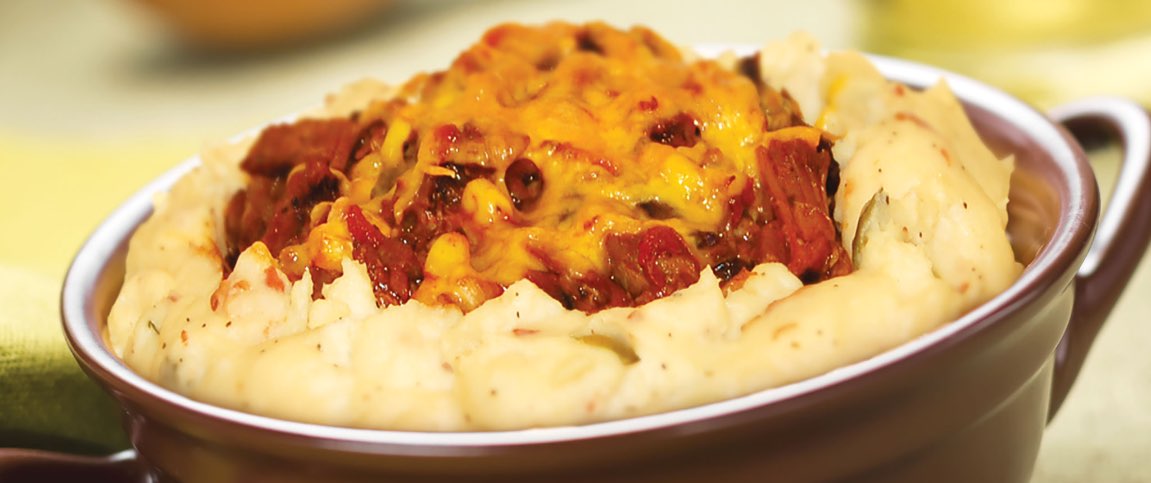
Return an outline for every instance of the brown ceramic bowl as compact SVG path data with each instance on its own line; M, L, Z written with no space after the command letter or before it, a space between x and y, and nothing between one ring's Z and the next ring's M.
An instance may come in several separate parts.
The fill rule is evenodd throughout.
M166 189L195 163L194 159L148 186L103 223L79 253L65 281L62 303L67 340L83 368L122 402L129 433L143 471L154 480L213 481L553 481L642 482L755 481L901 481L1018 482L1030 478L1045 425L1066 394L1092 340L1143 253L1151 233L1151 224L1135 222L1135 213L1151 213L1151 177L1148 172L1151 130L1146 111L1114 98L1089 100L1053 111L1054 121L1014 98L985 85L926 66L878 57L873 60L889 78L922 87L946 77L987 143L1000 153L1015 153L1018 167L1012 181L1009 230L1018 257L1028 268L1007 291L955 321L885 353L808 380L730 400L662 414L582 426L499 432L441 433L350 429L284 421L217 407L186 398L136 375L111 353L100 335L106 316L122 282L124 254L132 230L150 213L150 194ZM1117 133L1127 153L1109 211L1098 224L1099 197L1095 179L1080 146L1066 130L1084 134Z

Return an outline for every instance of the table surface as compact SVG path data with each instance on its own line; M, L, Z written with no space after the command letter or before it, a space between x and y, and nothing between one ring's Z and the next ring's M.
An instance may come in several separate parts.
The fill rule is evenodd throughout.
M304 110L337 86L367 76L399 82L416 71L438 68L491 25L504 21L582 20L603 19L618 25L646 23L677 43L760 43L795 30L808 30L830 48L860 46L859 3L829 0L802 2L762 1L705 2L589 0L445 0L401 2L365 29L306 48L257 56L210 56L179 47L131 1L6 0L0 3L0 77L7 88L0 91L0 207L0 227L0 316L43 318L55 325L56 295L69 259L92 228L135 189L205 145L282 114ZM1034 480L1040 482L1117 481L1151 481L1151 387L1142 383L1151 380L1151 328L1145 319L1151 308L1151 268L1143 262L1098 341L1065 407L1047 431ZM1114 177L1114 162L1099 166L1103 183ZM56 327L49 327L45 337L65 352Z

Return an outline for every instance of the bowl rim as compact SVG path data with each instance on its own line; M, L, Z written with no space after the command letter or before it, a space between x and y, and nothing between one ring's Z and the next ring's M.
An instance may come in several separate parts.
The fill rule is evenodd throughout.
M113 354L95 329L103 323L90 297L110 259L140 223L150 215L152 195L164 191L201 162L197 154L140 189L104 220L81 247L67 273L61 295L63 323L68 345L83 368L114 393L133 402L170 405L196 417L336 445L380 447L478 448L482 447L536 445L595 439L663 429L797 400L834 386L858 382L863 376L899 366L975 336L1034 301L1083 256L1097 222L1097 192L1093 172L1076 143L1045 115L1010 94L970 78L921 63L872 54L864 54L886 78L915 87L926 87L944 79L960 101L1006 119L1036 142L1053 160L1061 178L1068 180L1068 197L1060 199L1060 216L1049 240L1011 287L955 320L870 358L803 380L725 400L667 412L580 425L496 431L435 432L352 428L291 421L230 409L191 399L137 375ZM741 55L759 50L749 45L708 44L695 47L702 56L716 56L729 50Z

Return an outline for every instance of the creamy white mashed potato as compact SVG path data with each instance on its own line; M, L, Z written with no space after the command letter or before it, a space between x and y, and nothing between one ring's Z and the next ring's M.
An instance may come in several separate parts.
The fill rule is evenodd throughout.
M1005 233L1011 159L998 159L982 143L945 84L920 92L886 81L863 57L849 52L822 56L812 39L800 35L766 46L761 57L763 77L796 99L808 122L838 138L833 151L842 173L833 215L856 270L850 274L806 287L781 264L760 264L742 287L725 296L711 270L705 267L697 283L672 295L635 308L614 308L591 314L566 309L530 282L519 281L472 312L412 302L378 309L365 267L345 259L341 277L323 288L323 298L313 300L310 276L291 283L261 242L244 251L226 279L222 273L223 214L228 198L246 182L237 164L247 146L228 146L203 154L203 164L155 202L155 213L132 237L123 289L109 316L106 335L115 353L142 376L197 400L278 418L334 425L407 430L491 430L577 424L634 416L703 404L801 380L876 355L946 323L1005 289L1020 273ZM367 98L391 95L389 89L370 83L357 84L330 101L328 115L348 112Z

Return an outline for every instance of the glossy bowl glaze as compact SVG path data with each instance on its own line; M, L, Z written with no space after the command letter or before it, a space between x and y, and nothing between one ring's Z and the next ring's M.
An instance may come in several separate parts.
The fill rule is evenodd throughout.
M84 369L124 404L126 425L146 476L162 481L553 481L641 482L754 481L1026 481L1032 471L1044 427L1064 397L1093 338L1146 247L1151 225L1134 222L1135 213L1151 211L1151 178L1147 174L1150 128L1145 111L1121 100L1096 99L1065 107L1054 114L1076 133L1118 133L1127 153L1119 186L1101 226L1098 222L1099 196L1094 177L1080 146L1058 123L1008 95L980 83L929 67L892 59L872 57L886 77L919 87L945 78L962 101L983 139L998 153L1014 153L1018 167L1012 181L1009 232L1018 258L1028 266L1019 280L1005 292L953 322L878 356L804 381L726 401L651 416L579 426L499 432L441 433L350 429L277 420L201 403L167 390L133 373L109 351L101 335L107 314L123 280L124 255L131 232L150 214L152 193L164 190L198 161L191 160L145 188L104 222L79 252L65 282L62 304L67 341ZM1101 234L1093 247L1091 241L1097 225Z

